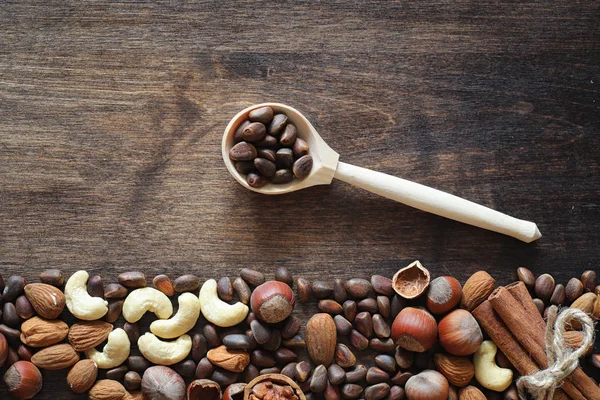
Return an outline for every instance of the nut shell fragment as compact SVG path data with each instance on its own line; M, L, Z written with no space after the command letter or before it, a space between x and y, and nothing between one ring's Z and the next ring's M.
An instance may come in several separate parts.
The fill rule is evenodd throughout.
M422 295L428 287L430 282L430 275L428 270L422 266L422 264L417 260L406 267L401 269L393 276L392 283L394 291L403 298L410 299L414 299Z

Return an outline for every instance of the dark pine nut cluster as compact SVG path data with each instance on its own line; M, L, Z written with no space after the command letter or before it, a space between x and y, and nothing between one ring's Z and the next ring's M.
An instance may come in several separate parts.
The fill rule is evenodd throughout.
M296 126L288 121L288 117L282 113L275 114L271 107L262 107L251 111L247 118L237 129L234 134L235 145L229 150L229 158L234 161L236 170L241 174L246 175L246 179L249 185L256 188L262 187L268 183L279 184L288 183L295 178L303 179L310 174L313 164L313 160L309 153L308 144L298 136Z

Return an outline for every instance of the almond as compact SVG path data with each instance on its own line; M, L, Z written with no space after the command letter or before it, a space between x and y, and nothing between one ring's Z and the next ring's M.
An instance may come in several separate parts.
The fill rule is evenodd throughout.
M468 279L463 287L463 293L461 301L461 308L471 311L488 298L495 288L495 280L486 271L479 271L475 273Z
M97 365L94 361L87 359L76 362L67 375L67 382L69 386L74 393L85 393L95 382L97 377L98 371Z
M570 348L574 350L579 348L583 345L584 333L581 331L574 330L572 331L565 331L563 336L564 344ZM593 350L593 342L587 350L585 354L590 354Z
M21 333L20 338L23 344L33 347L46 347L62 341L67 335L69 331L68 325L64 322L60 320L47 320L37 317L33 317L21 324Z
M456 386L461 387L468 385L475 373L473 364L467 357L463 357L446 354L438 353L434 355L434 363L436 367L436 370L446 377L450 383Z
M459 399L462 400L484 400L488 399L486 397L477 387L473 386L466 386L459 391Z
M35 283L31 284L27 284L24 289L27 298L37 313L42 317L48 319L56 319L62 312L64 308L66 299L62 291L54 286L42 283Z
M68 339L75 351L79 352L87 350L96 346L105 341L113 328L113 325L104 321L87 321L85 322L79 322L72 325L68 334Z
M50 370L55 370L67 368L73 365L79 360L79 356L70 344L59 344L45 348L34 354L31 359L31 362L39 368Z
M576 308L590 315L595 322L600 316L600 297L594 293L588 292L578 298L571 304L571 308ZM581 325L579 321L571 321L572 328L577 330L581 329Z
M315 315L307 322L305 336L306 347L310 357L314 361L316 365L322 364L327 367L332 363L336 349L337 335L336 327L333 318L328 314L320 313Z
M232 372L239 373L243 371L250 362L250 358L247 352L242 350L231 350L223 345L210 350L207 354L207 358L212 364L216 366Z
M117 381L106 379L102 380L99 380L90 390L88 394L90 400L118 400L129 399L130 397L123 385Z

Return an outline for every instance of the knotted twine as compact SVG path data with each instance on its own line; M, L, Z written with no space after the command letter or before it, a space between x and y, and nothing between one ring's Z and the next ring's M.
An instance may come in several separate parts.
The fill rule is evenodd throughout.
M547 369L539 371L531 375L521 377L517 382L520 400L526 400L528 392L535 400L550 400L562 381L574 372L579 366L579 358L583 356L592 344L594 339L594 326L591 317L579 309L573 308L564 309L559 315L557 306L551 306L549 310L545 339L546 345L546 353L549 365ZM582 327L583 338L581 346L575 349L565 345L564 336L568 327L572 326L574 321L578 321Z

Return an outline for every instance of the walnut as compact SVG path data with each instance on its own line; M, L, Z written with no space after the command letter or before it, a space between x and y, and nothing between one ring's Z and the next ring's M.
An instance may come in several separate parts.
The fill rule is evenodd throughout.
M249 383L246 387L244 395L245 400L306 400L304 395L296 383L285 375L277 374L267 374L258 377Z

